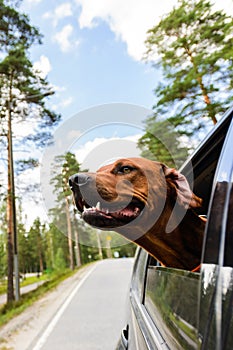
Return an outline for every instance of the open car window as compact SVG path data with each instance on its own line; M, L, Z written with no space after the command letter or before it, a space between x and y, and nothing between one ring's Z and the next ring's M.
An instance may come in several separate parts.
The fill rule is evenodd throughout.
M197 209L197 213L201 215L207 215L210 201L213 183L215 174L224 143L231 123L232 118L228 116L228 118L224 118L220 125L217 129L216 133L214 128L207 141L200 145L200 146L191 158L184 163L180 170L186 177L194 193L199 197L203 199L203 204L201 208Z

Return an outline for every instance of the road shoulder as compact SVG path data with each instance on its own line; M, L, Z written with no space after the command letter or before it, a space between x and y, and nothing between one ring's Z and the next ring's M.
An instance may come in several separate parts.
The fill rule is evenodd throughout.
M26 350L33 341L40 336L41 332L46 328L46 326L60 308L75 287L93 267L93 264L84 267L77 271L77 273L62 282L52 291L47 293L22 313L0 328L0 350Z

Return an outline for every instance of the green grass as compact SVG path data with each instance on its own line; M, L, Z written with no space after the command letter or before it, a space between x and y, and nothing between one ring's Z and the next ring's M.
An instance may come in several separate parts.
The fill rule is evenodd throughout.
M5 294L7 289L7 281L5 280L3 281L1 281L0 284L0 295L3 294Z
M49 275L51 274L43 274L38 277L36 276L28 277L21 282L20 283L20 287L22 287L35 283L39 282L37 281L47 280ZM6 294L7 292L7 280L2 280L0 283L0 295L2 294Z
M71 276L76 273L79 269L75 269L74 271L69 270L65 270L61 272L57 273L54 272L50 274L45 274L45 282L40 286L36 289L32 291L21 296L19 301L6 304L0 308L0 328L4 324L8 322L14 317L22 312L45 294L53 289L60 283L67 278ZM36 282L41 279L36 278Z

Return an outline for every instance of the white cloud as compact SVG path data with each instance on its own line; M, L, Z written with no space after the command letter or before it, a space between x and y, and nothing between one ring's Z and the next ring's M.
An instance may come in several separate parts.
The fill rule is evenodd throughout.
M59 19L73 15L72 14L71 3L67 2L62 4L57 7L56 6L55 13L56 17Z
M53 85L53 89L57 94L57 95L61 93L62 93L68 89L64 86Z
M145 42L147 31L158 23L162 16L170 12L175 5L177 4L178 0L166 0L162 1L148 0L97 0L93 1L87 0L76 0L76 2L81 8L81 12L78 20L81 28L92 28L98 25L98 20L103 20L108 23L109 27L115 34L117 38L123 40L127 45L127 50L129 55L136 60L141 60L146 50L144 42ZM232 0L213 0L214 9L223 9L228 13L233 13L233 4Z
M66 97L68 98L64 98L60 100L60 102L53 105L52 108L55 111L60 111L61 108L65 108L70 105L73 101L73 98L71 97Z
M121 138L120 137L106 138L95 138L94 140L88 141L80 147L76 148L74 143L74 151L72 150L75 154L78 162L82 164L82 169L89 169L89 171L96 171L100 167L107 164L114 162L116 159L128 157L140 157L140 151L137 146L138 139L143 135L137 134Z
M82 6L81 13L79 19L79 24L81 28L87 27L92 28L98 24L98 18L106 21L111 29L115 34L117 38L125 42L126 41L128 54L136 60L140 60L145 52L145 47L144 42L146 38L146 34L147 30L156 24L164 13L170 12L176 0L167 0L162 3L160 2L155 5L155 0L139 0L135 2L135 0L96 0L92 2L88 0L76 0L77 4Z
M41 55L39 61L35 62L33 66L34 68L34 70L38 71L41 77L44 78L46 77L49 72L50 72L52 68L49 59L45 55Z
M24 1L30 5L35 5L39 4L42 0L26 0Z
M54 11L52 13L51 11L47 12L43 15L43 18L50 19L52 19L52 22L55 27L56 27L59 21L60 20L65 18L66 17L72 16L72 10L71 3L67 2L65 3L63 3L56 7Z
M223 0L225 1L219 0L215 0L211 1L213 3L213 7L215 11L217 10L221 10L223 9L228 15L232 15L233 13L233 1L231 0Z
M62 30L56 33L53 38L55 42L57 42L61 50L61 51L65 53L71 51L69 50L73 50L74 46L78 46L79 45L79 41L73 41L71 37L74 29L72 25L68 24L63 27Z
M61 107L63 107L63 108L68 106L73 102L73 98L72 97L68 97L68 98L62 100L61 103Z

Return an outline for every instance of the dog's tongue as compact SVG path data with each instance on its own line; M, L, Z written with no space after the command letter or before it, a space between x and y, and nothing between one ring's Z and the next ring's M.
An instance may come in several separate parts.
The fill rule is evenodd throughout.
M125 216L132 216L133 214L132 210L129 208L125 208L123 209L118 213Z

